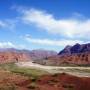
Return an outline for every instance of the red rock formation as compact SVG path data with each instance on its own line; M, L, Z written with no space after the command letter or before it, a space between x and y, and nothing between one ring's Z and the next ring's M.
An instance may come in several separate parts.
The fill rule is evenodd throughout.
M0 49L0 63L14 62L21 61L33 60L34 62L34 60L38 62L37 60L45 59L46 58L50 56L57 55L57 53L53 51L43 50L31 50L33 51L25 50L20 50L12 48L2 48L4 49Z
M47 61L45 61L45 64L48 65L57 65L66 64L70 64L85 65L90 65L90 43L86 44L79 45L81 44L76 44L73 46L66 46L63 50L59 52L59 54L55 56L49 57Z
M71 64L84 65L90 65L90 53L79 53L81 54L77 54L65 55L59 55L51 57L50 56L46 62L46 65L56 65L67 64Z
M25 61L30 60L30 56L26 55L28 54L23 53L11 52L0 52L0 63L5 63L12 62Z

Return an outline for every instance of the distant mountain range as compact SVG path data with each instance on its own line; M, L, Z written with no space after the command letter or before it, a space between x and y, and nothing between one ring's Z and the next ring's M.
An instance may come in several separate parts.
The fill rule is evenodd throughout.
M13 48L0 48L0 63L14 62L23 61L29 61L40 60L45 59L51 56L56 55L57 55L57 52L46 50L31 50L33 51L27 50L20 50Z
M57 65L59 66L64 64L68 64L83 65L90 65L90 43L86 44L77 44L79 43L75 44L74 46L69 46L69 45L67 46L62 50L58 53L54 51L44 50L38 49L40 50L31 50L33 51L27 50L20 50L13 48L4 48L2 49L1 47L0 52L0 63L12 62L27 61L34 61L32 62L37 63L45 65Z

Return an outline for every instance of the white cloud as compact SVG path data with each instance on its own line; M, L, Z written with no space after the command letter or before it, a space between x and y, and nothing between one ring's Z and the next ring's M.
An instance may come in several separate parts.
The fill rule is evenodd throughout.
M63 39L61 40L57 40L43 39L37 39L28 37L24 37L25 40L31 43L36 44L44 45L55 46L60 46L65 47L67 45L73 45L77 43L84 44L82 43L86 43L84 41L76 40L67 40Z
M69 19L71 18L67 19L58 19L58 20L54 18L55 17L51 14L49 14L46 12L34 9L29 9L31 10L23 10L23 15L22 19L25 20L23 21L29 24L33 23L35 25L40 28L42 28L42 30L45 30L50 33L59 34L59 35L71 38L78 38L76 37L81 38L86 37L88 34L90 37L89 32L90 34L90 19L83 20L75 19Z
M16 45L11 42L0 42L0 48L14 48L21 49L26 48L22 45Z

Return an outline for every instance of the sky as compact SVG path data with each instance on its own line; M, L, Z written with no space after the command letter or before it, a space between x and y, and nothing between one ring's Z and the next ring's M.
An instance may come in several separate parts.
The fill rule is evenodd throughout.
M37 49L54 50L58 52L63 49L66 45L73 45L77 43L83 44L85 43L89 43L90 37L90 0L0 0L0 48L10 48L25 49L34 50L32 49Z

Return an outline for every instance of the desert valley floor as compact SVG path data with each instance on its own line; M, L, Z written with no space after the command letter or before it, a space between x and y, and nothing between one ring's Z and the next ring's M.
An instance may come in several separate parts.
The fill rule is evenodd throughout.
M37 64L30 62L17 62L19 63L15 63L1 64L0 67L0 90L51 90L49 89L54 90L90 90L90 67L74 67L68 66L64 67L50 66L46 66Z
M15 63L16 65L20 67L31 68L37 69L41 70L46 71L49 73L53 74L58 73L67 73L81 77L79 76L88 77L90 76L90 67L78 66L46 66L35 63L31 62L18 62L20 63Z

